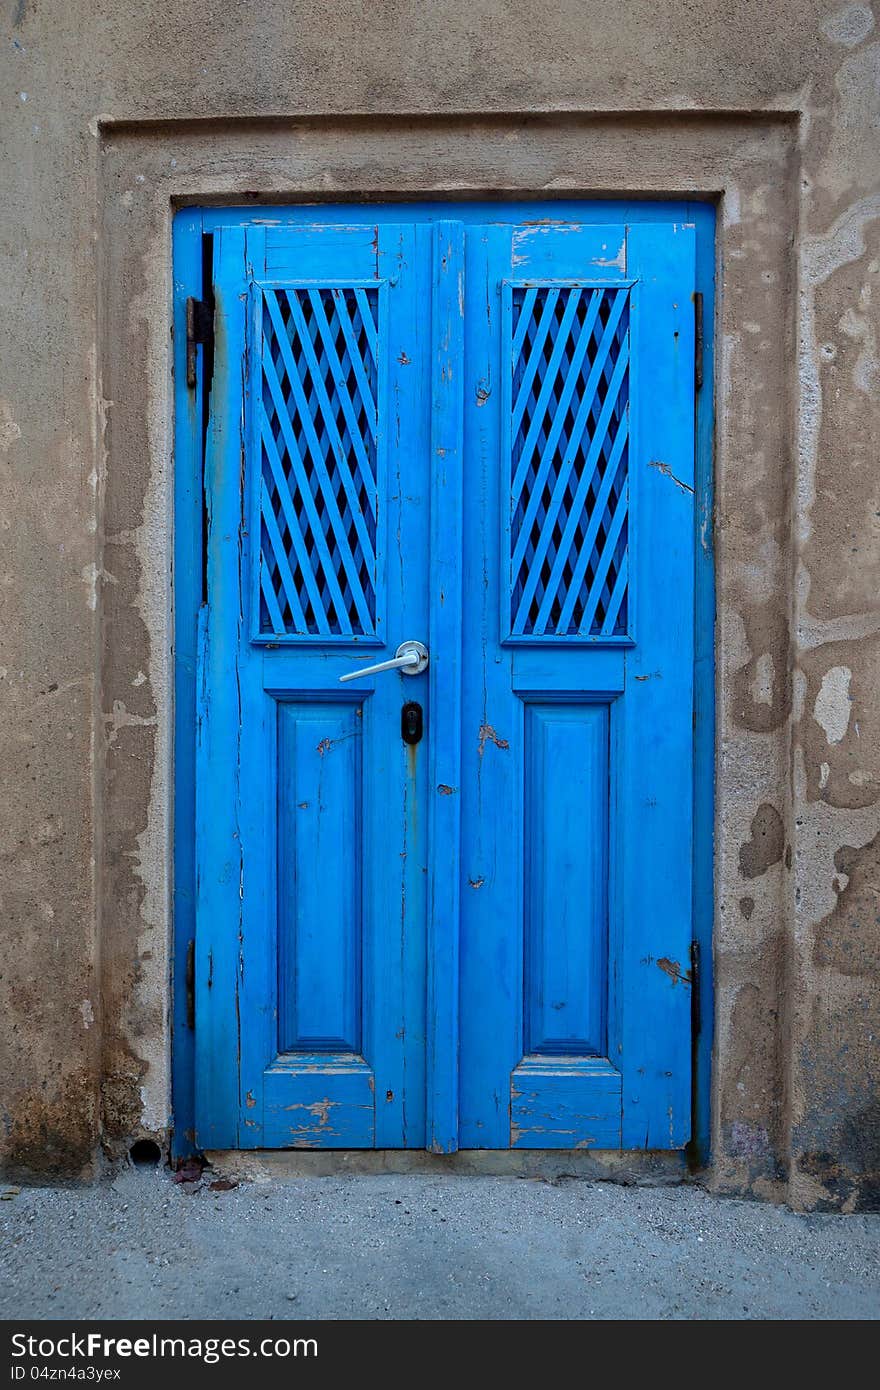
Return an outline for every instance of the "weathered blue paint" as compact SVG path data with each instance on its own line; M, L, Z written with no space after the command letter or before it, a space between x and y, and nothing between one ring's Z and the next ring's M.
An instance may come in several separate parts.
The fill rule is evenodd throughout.
M204 374L200 369L194 392L185 387L186 298L202 294L202 217L199 211L188 210L176 216L173 226L173 315L175 404L174 537L174 652L174 847L172 993L173 1005L172 1148L175 1158L194 1152L194 1038L187 986L187 964L195 939L195 729L197 632L202 593L202 389Z
M512 1072L510 1088L510 1144L512 1148L568 1149L581 1148L616 1149L620 1147L621 1079L618 1070L602 1059L569 1059L534 1056L521 1062Z
M176 220L176 306L194 289L199 230L214 232L219 342L206 476L211 516L199 751L198 1143L362 1147L679 1147L690 1137L690 947L692 924L711 924L711 876L691 873L690 778L704 821L711 804L711 632L698 649L698 750L692 769L694 520L693 357L694 226L710 273L712 216L706 208L558 204L551 211L565 226L535 225L534 207L424 207L320 209L284 210L260 221L219 209ZM296 557L322 540L314 518L266 577L257 555L304 504L264 490L276 472L258 396L293 401L291 341L310 371L329 324L315 286L375 288L386 301L376 321L382 370L377 488L387 510L367 536L349 477L326 478L323 492L350 542L323 557L322 597L341 584L323 610ZM431 634L432 666L423 678L384 674L339 688L353 650ZM351 410L330 399L334 342L352 347L343 321L324 355L332 370L314 390L329 428L329 467L357 451ZM598 455L575 457L584 416L539 422L562 378L561 410L599 385L589 435L610 434L595 486L585 479ZM193 470L179 466L199 453L187 392L178 388L178 508L194 510ZM178 660L178 810L186 801L187 674ZM414 750L400 742L400 703L408 697L424 703L426 739ZM178 1125L192 1074L178 1005L175 1080ZM318 457L302 421L281 431L300 489L303 449ZM197 557L178 552L176 623L189 622L197 586L179 573ZM177 817L176 928L187 921L187 858ZM711 612L711 564L704 550L696 567L698 613ZM266 382L259 374L262 312L277 335ZM515 359L546 330L531 389ZM529 428L543 474L515 476ZM591 486L591 512L606 515L585 534L576 516ZM561 458L573 477L536 504ZM299 286L282 343L278 298ZM609 476L627 452L629 490ZM711 405L697 417L705 451ZM594 369L571 386L578 356ZM537 583L527 564L540 546Z
M614 1135L614 1147L677 1148L689 1141L691 1124L690 1007L693 604L693 336L694 230L690 225L672 223L626 227L493 227L472 240L466 275L465 498L464 581L463 692L462 847L469 890L463 897L461 931L460 1141L461 1147L588 1146ZM575 281L610 288L594 292L552 299L552 289ZM534 968L549 939L569 958ZM481 399L474 384L495 374L500 389ZM556 1090L565 1124L548 1121ZM543 302L529 298L536 284L551 287ZM523 558L535 566L517 592ZM539 1077L532 1089L522 1084L522 1069ZM607 867L597 874L594 857L607 851ZM522 319L537 323L531 345ZM586 1051L604 1064L585 1068Z
M427 457L428 409L410 377L427 369L419 328L421 305L430 294L430 229L386 224L378 229L312 230L296 236L296 285L278 286L292 236L266 227L221 227L215 234L216 367L206 471L208 600L202 663L196 834L199 847L197 925L196 1130L201 1146L425 1146L425 747L407 748L400 739L400 706L407 697L427 702L427 678L386 675L340 687L338 678L362 658L356 648L427 632L427 569L411 562L428 554L428 470L410 463Z
M440 221L435 225L432 252L433 291L430 372L431 423L430 648L428 728L429 794L428 846L429 906L427 929L427 1146L437 1152L454 1152L458 1147L460 915L461 883L460 808L457 791L461 778L461 657L463 593L461 572L463 495L463 392L465 236L462 222Z

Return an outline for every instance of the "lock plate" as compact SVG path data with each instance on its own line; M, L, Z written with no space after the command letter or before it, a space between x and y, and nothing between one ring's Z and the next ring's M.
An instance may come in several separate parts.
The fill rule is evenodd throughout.
M422 707L418 702L410 701L403 705L401 713L401 736L405 744L412 746L419 743L423 735L423 712Z

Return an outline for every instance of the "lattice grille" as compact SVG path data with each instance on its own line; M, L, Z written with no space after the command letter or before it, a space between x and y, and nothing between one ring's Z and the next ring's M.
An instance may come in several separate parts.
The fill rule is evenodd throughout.
M510 622L513 637L620 637L627 633L629 309L627 289L546 285L512 290Z
M372 636L376 629L378 490L377 484L379 295L376 288L305 288L263 289L260 425L262 453L260 580L260 633L264 635Z

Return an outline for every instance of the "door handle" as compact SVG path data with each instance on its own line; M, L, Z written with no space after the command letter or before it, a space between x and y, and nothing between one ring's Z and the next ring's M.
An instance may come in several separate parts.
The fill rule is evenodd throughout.
M402 643L398 646L395 657L345 674L339 677L339 682L343 683L388 670L399 669L402 674L413 675L419 674L427 668L429 661L428 649L421 642L409 640Z

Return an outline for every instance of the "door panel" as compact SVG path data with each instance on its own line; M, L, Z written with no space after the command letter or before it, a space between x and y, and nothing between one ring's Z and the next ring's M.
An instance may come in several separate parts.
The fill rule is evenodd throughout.
M278 704L278 871L279 1045L282 1052L336 1051L361 1053L363 847L361 831L362 791L362 712L357 699L344 703L285 701ZM333 874L315 873L316 864L334 862Z
M427 677L386 674L340 687L339 676L427 631L427 570L403 559L427 554L428 365L419 330L420 305L430 296L430 228L376 227L221 228L214 238L215 370L206 473L209 602L204 611L198 760L197 1131L204 1147L280 1145L315 1147L423 1146L425 1142L425 751L401 741L401 707L406 698L426 702Z
M221 226L214 235L215 361L206 467L207 597L200 624L197 796L197 1135L202 1147L680 1148L689 1138L693 604L693 228L669 222L623 226L471 215L447 206L441 218L401 207L390 217L352 208L350 220ZM430 642L430 668L418 677L383 671L340 686L339 677L392 655L404 639ZM401 738L401 705L422 705L424 736L414 745Z
M523 874L525 889L524 936L524 1050L527 1054L600 1055L604 1052L607 978L608 743L610 734L607 704L527 702L524 707Z
M599 228L545 225L523 229L497 226L469 239L465 303L465 478L463 690L460 1144L464 1147L679 1147L690 1133L689 992L686 983L691 935L691 835L693 483L693 231L668 225Z

